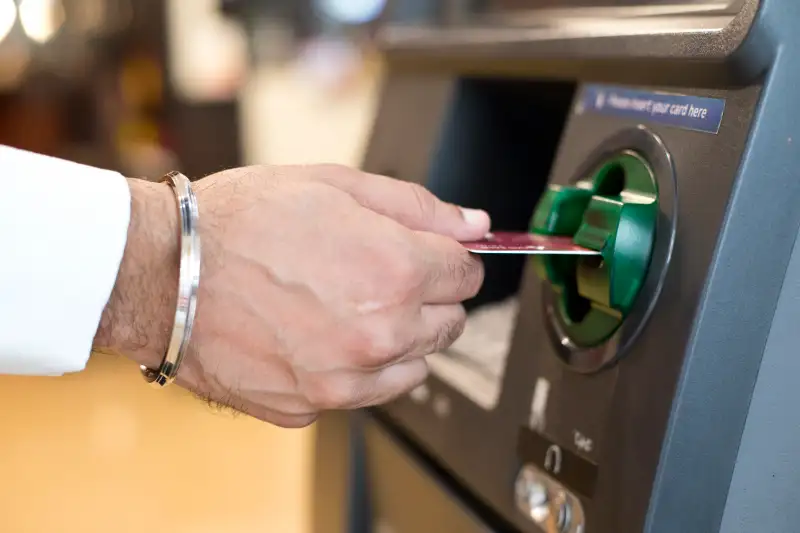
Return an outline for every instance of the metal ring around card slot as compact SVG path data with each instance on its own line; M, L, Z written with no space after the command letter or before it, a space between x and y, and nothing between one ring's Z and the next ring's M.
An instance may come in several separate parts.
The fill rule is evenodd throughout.
M557 311L558 299L554 289L547 283L542 284L542 302L547 330L559 359L575 371L586 373L596 372L614 364L625 355L642 331L653 312L664 285L674 246L677 217L677 185L672 158L661 138L643 126L632 129L626 129L609 138L587 157L586 162L577 171L571 182L577 182L605 159L623 151L630 150L642 155L650 165L659 190L658 204L659 208L655 242L648 272L640 292L630 312L616 332L602 344L590 347L581 346L571 339L561 316Z

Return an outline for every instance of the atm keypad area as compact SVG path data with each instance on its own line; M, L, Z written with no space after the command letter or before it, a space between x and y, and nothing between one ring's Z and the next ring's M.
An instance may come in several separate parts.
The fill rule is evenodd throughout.
M416 72L407 67L389 73L364 165L366 170L424 184L441 199L490 211L495 229L569 236L578 244L601 251L599 258L484 256L486 283L480 294L467 304L469 317L465 333L447 352L429 357L431 376L423 386L390 404L350 417L353 454L348 482L352 514L347 531L395 532L698 533L759 531L778 533L797 531L797 512L785 490L777 497L769 491L798 479L800 456L773 471L757 457L800 441L800 435L779 430L799 420L772 420L764 394L767 360L779 370L784 347L797 328L775 326L800 300L787 297L787 287L800 287L800 266L792 255L797 234L800 191L784 165L800 162L799 156L785 146L800 126L778 112L777 75L766 69L739 84L653 84L575 76L574 80L437 71ZM767 253L760 257L741 256L748 245ZM767 119L780 131L776 146ZM799 109L784 112L800 118Z

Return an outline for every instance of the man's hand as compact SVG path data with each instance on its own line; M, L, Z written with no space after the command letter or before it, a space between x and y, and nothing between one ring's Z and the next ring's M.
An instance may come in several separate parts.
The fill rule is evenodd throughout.
M386 402L420 384L427 375L426 355L446 348L461 334L466 316L461 303L477 294L483 280L483 266L457 242L482 238L489 230L489 216L441 202L421 187L339 166L253 167L226 171L196 182L203 256L197 314L190 350L178 375L178 383L203 396L278 425L296 427L310 424L321 410L363 407ZM115 290L104 314L94 345L123 353L141 364L157 367L165 351L174 318L178 268L178 220L174 197L168 186L131 180L133 205L129 239Z

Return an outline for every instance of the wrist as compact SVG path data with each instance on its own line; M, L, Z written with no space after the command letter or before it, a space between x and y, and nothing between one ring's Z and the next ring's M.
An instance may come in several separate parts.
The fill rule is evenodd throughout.
M131 214L125 250L113 291L104 310L94 342L95 349L120 353L142 365L157 369L166 351L173 326L177 298L179 267L179 219L174 195L168 184L129 179L131 198Z

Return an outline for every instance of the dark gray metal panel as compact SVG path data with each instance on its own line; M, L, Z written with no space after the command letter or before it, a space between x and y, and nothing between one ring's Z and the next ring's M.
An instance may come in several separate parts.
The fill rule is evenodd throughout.
M638 532L643 530L676 382L709 269L713 263L713 252L718 241L759 93L758 85L745 90L713 92L683 89L679 91L727 99L725 119L718 135L713 136L671 128L648 125L662 139L673 160L678 183L676 201L678 208L675 248L663 290L652 317L626 357L615 368L597 375L581 376L558 366L551 356L551 343L544 337L541 312L536 304L540 290L533 275L523 292L527 300L515 338L512 363L505 391L510 398L532 388L532 383L540 374L549 377L552 385L547 433L563 447L580 454L572 439L572 430L579 430L596 442L592 458L599 466L595 497L585 503L589 532ZM598 144L623 129L635 126L635 122L609 117L585 114L572 118L561 147L552 178L556 184L568 180ZM666 522L664 532L710 533L714 529ZM677 495L690 514L698 503ZM741 307L753 295L740 292L731 297L742 296Z
M635 64L648 69L634 74L640 77L650 76L646 83L670 84L669 79L694 86L748 79L762 71L769 65L762 56L756 64L752 55L742 56L740 48L749 33L761 0L744 0L734 13L697 13L678 16L626 16L605 18L600 25L589 25L582 10L564 10L564 15L551 18L541 16L535 24L524 25L481 22L443 27L388 27L382 34L382 42L391 60L397 62L412 62L416 65L433 64L437 68L447 68L448 63L455 63L459 68L482 69L486 72L497 72L499 68L540 76L616 78L618 82L627 81L633 74L629 68Z
M588 59L617 56L629 58L646 57L654 59L668 58L680 60L722 58L732 55L744 39L759 4L759 0L744 0L740 8L729 14L707 13L688 13L678 17L643 15L633 15L605 18L602 29L587 23L586 14L578 10L563 10L563 16L549 18L541 17L533 24L502 24L476 19L472 24L462 25L420 27L416 26L390 26L381 33L383 46L390 52L395 53L418 51L418 55L437 56L475 53L502 59L522 55L533 57L551 56L566 59L578 57Z
M799 44L796 29L800 16L800 4L792 1L766 0L757 24L782 44L767 78L711 268L688 348L674 403L652 499L647 528L647 533L673 533L677 531L718 531L754 386L759 372L768 333L800 224L800 180L797 175L800 153L793 144L800 136L800 107L793 102L800 79L800 69L794 52ZM782 532L790 530L760 527L758 531Z

